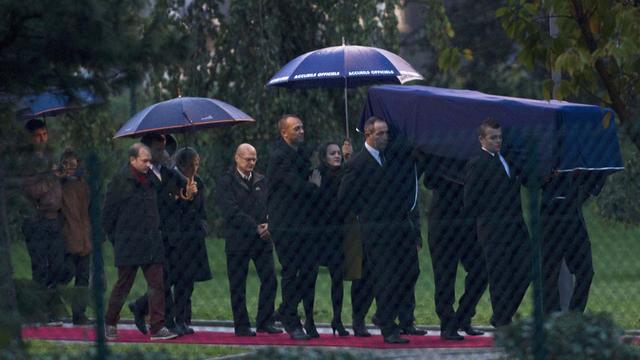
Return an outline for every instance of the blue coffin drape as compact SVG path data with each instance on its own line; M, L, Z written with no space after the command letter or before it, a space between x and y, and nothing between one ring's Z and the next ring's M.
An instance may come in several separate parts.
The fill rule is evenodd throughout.
M503 151L518 167L525 168L528 162L535 161L538 175L547 175L553 171L592 170L616 171L623 169L623 165L613 111L603 107L557 101L546 101L491 95L469 90L459 90L420 86L407 86L388 85L369 88L359 129L368 117L375 115L388 121L392 132L401 132L425 153L466 161L480 150L476 129L483 119L490 116L502 123L504 136Z

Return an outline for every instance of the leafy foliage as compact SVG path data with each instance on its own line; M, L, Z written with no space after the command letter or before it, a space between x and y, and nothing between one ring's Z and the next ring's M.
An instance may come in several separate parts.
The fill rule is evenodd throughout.
M111 0L98 1L86 0L71 0L57 1L53 7L50 2L41 0L30 1L2 0L0 6L3 10L0 21L0 94L22 95L50 87L55 87L65 90L76 89L82 86L90 87L104 95L115 85L129 82L142 76L149 62L172 61L164 51L167 47L180 48L181 42L165 24L166 14L158 13L144 0L123 1Z
M622 342L623 331L613 321L609 315L599 314L566 313L554 315L548 318L544 324L545 334L545 358L554 359L635 359L640 355L637 348ZM496 335L496 344L504 348L508 355L520 359L534 359L532 344L534 340L534 324L532 318L526 318L518 321L512 325L500 330Z
M597 210L598 214L607 219L628 224L640 224L640 204L637 200L640 196L640 184L637 182L640 175L640 164L635 149L628 140L621 143L624 161L625 170L609 176L601 194L596 198Z
M418 31L418 41L422 46L435 54L436 58L424 72L428 76L432 76L430 83L443 87L466 88L497 94L535 98L541 97L541 79L545 77L544 73L526 68L514 60L517 46L505 33L495 15L496 9L500 6L500 2L485 0L475 1L447 2L440 0L413 0L411 4L418 4L428 16L424 20L424 25Z
M614 1L592 0L558 0L538 1L508 0L505 6L496 11L507 34L521 45L518 60L530 67L541 67L550 71L561 71L563 78L553 94L553 81L547 81L544 86L545 97L550 98L554 95L561 99L583 99L588 102L596 102L613 108L628 135L638 149L640 149L640 127L639 123L640 107L640 4L636 1L618 0ZM550 25L554 30L554 34L550 34Z

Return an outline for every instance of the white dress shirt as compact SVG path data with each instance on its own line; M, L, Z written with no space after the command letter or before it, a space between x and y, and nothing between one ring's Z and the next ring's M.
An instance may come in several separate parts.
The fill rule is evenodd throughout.
M367 150L379 164L381 167L383 164L383 163L380 156L380 151L372 147L365 142L365 147Z
M510 172L510 168L508 164L504 158L499 152L498 154L499 158L508 177L511 177ZM496 154L482 147L482 151L483 150L490 154L492 157Z

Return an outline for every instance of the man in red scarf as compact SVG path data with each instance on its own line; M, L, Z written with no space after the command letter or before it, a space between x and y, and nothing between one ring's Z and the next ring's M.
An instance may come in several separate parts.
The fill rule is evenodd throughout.
M151 340L162 340L174 338L178 336L166 328L164 322L164 305L163 272L164 251L159 229L160 223L157 204L157 192L149 178L151 155L148 147L140 143L135 143L129 149L129 163L114 175L107 191L103 213L103 227L114 248L115 265L118 270L118 278L111 293L105 318L107 339L115 339L117 335L116 325L126 298L134 282L137 270L141 268L148 286Z

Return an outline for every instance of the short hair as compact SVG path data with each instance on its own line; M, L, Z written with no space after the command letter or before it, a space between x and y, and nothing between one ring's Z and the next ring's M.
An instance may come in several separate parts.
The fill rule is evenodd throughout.
M73 148L66 148L61 155L60 160L60 162L73 158L79 161L80 161L80 158L77 153Z
M383 119L376 116L370 116L365 122L363 128L364 126L364 131L365 137L369 135L373 129L376 122L382 122L386 123L387 122Z
M25 124L25 128L28 132L33 134L35 131L41 128L45 128L46 130L47 126L46 124L43 120L37 119L31 119Z
M160 142L165 141L166 143L166 139L165 135L155 132L150 132L152 133L148 133L144 134L140 140L140 142L149 147L151 147L154 141L155 142Z
M482 122L478 128L477 133L479 137L484 137L486 134L486 129L488 128L497 129L501 128L501 124L498 121L491 117L486 117Z
M194 148L190 147L185 147L178 150L175 155L174 160L174 164L179 168L183 168L191 163L195 158L199 157L198 152Z
M283 114L280 118L278 122L278 133L281 133L285 126L286 120L287 118L292 117L300 119L301 118L297 115L293 114Z
M130 146L128 150L128 154L129 158L137 158L140 154L140 150L144 148L145 149L149 152L151 152L150 151L149 147L142 143L135 143Z

